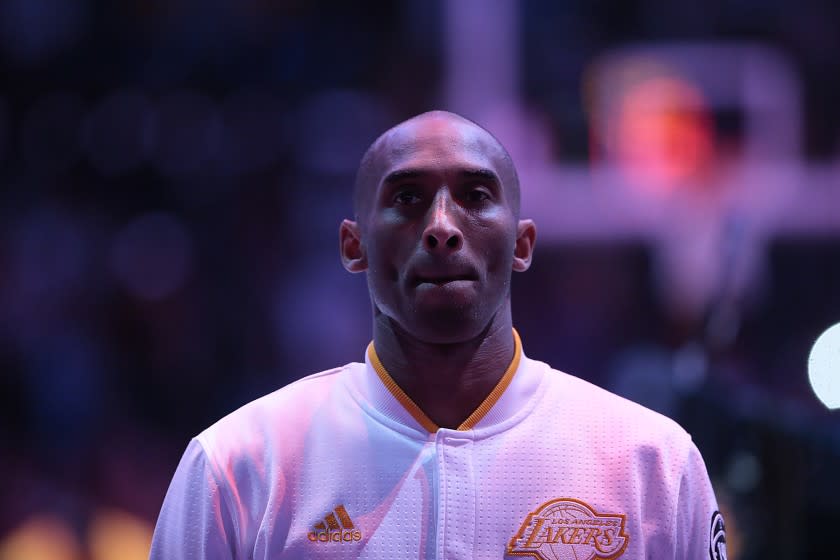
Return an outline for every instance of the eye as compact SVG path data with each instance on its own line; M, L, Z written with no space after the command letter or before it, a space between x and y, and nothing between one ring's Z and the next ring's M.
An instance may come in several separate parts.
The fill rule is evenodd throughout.
M466 198L469 202L476 203L482 202L490 200L491 196L489 192L483 187L473 187L468 190L466 194Z
M421 198L417 192L413 190L400 190L394 195L393 202L399 205L413 205L419 203L421 200Z

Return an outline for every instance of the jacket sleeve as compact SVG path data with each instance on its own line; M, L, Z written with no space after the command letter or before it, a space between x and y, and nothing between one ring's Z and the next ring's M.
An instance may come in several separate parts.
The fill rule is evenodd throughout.
M696 560L726 560L726 550L724 524L704 462L698 449L691 443L679 490L675 527L676 559Z
M188 446L181 459L167 492L154 532L149 560L231 560L236 558L236 529L226 496L213 470L210 460L200 442L194 438Z

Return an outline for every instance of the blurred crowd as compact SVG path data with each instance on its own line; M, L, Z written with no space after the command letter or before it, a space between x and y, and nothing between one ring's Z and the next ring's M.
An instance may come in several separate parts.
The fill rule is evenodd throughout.
M188 439L228 411L306 374L363 358L371 318L364 277L346 275L336 257L339 219L350 216L353 175L362 152L381 131L416 112L446 105L454 36L451 5L445 0L353 3L288 0L192 1L3 0L0 4L0 481L0 560L98 560L143 558L166 487ZM808 385L806 366L810 344L840 316L840 228L762 238L756 277L734 297L719 292L689 314L668 299L658 246L645 236L578 237L549 229L538 241L534 269L513 281L514 317L526 353L666 413L681 422L697 441L731 520L731 556L738 559L828 557L833 549L831 530L840 519L840 417L821 406ZM788 165L822 177L821 185L797 184L797 199L840 188L840 57L840 7L828 2L702 2L498 0L513 11L516 99L503 99L538 125L543 166L588 173L604 154L599 150L586 79L596 59L629 46L682 42L763 45L782 55L794 72L801 102L801 153L787 154ZM709 110L709 141L730 147L745 138L738 111ZM533 192L555 189L560 206L592 185L545 183ZM535 135L512 136L511 152L526 159ZM524 178L539 177L537 164L520 166ZM563 219L559 205L547 215Z

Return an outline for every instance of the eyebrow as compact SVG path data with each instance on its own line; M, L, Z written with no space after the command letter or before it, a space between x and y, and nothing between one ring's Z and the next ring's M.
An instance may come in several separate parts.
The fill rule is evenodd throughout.
M428 170L420 168L409 168L394 171L385 176L382 183L389 184L408 179L413 179L432 174L432 172ZM460 170L457 174L463 178L481 179L500 183L498 175L491 170L484 168L469 168Z

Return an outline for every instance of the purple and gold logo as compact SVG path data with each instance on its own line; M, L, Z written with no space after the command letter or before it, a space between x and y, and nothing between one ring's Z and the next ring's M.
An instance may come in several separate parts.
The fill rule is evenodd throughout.
M511 555L530 556L539 560L559 560L564 559L587 560L601 559L606 560L614 560L623 554L629 542L629 537L625 532L626 515L622 514L600 514L585 502L572 498L559 498L545 503L535 511L529 514L516 534L508 544L507 553Z

